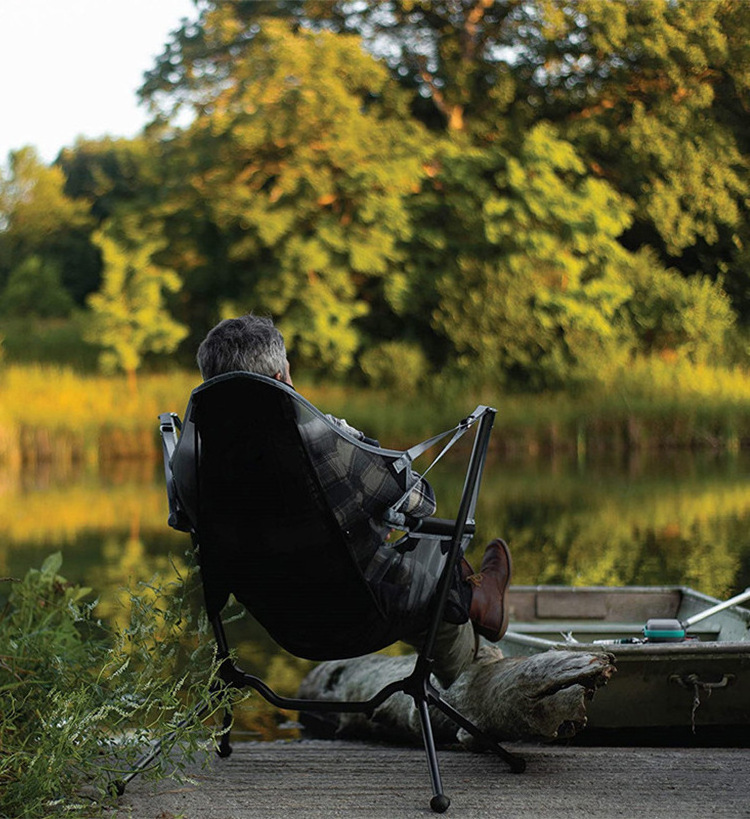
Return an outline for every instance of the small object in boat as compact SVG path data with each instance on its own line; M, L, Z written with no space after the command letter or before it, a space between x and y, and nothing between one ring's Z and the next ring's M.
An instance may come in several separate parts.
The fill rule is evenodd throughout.
M644 638L632 637L626 637L624 638L617 638L593 640L591 643L601 645L613 645L636 644L642 644L648 641Z
M678 619L652 619L647 621L643 631L645 637L648 641L655 642L679 642L684 640L686 635L684 626Z

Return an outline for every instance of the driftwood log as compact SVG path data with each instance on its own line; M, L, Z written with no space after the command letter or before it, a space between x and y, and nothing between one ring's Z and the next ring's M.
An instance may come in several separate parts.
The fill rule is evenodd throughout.
M593 697L595 690L606 683L615 670L612 654L572 651L549 651L523 658L504 658L496 647L484 645L475 661L448 690L438 688L448 702L497 741L520 739L553 739L573 736L586 725L586 702ZM408 675L414 665L414 656L392 657L376 654L348 660L323 662L306 676L299 689L299 697L344 700L367 700L388 683ZM302 715L303 723L314 731L332 733L339 738L372 739L412 743L421 743L419 719L410 697L398 692L381 705L370 720L361 714ZM459 742L472 750L473 737L432 708L434 736L439 743Z

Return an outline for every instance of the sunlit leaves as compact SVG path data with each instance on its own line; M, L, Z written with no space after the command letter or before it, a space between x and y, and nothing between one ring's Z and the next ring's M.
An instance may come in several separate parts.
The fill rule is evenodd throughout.
M490 247L479 259L462 253L456 274L443 277L439 285L442 299L434 319L458 349L462 368L501 375L520 368L532 383L541 384L580 377L585 370L598 366L618 345L622 331L616 320L618 308L629 298L631 290L623 271L627 255L616 239L630 220L627 202L605 183L587 176L583 164L570 145L557 137L549 125L539 125L528 134L519 157L497 158L496 190L484 199L483 228Z
M65 176L60 167L44 165L33 148L27 147L11 153L8 173L4 176L0 168L0 290L15 270L14 295L10 300L21 309L21 315L28 312L25 299L22 306L18 301L19 292L37 287L33 281L25 282L25 270L29 271L28 278L39 280L40 276L53 282L62 283L76 299L84 295L79 286L79 267L81 263L82 246L91 227L88 202L71 198L65 194ZM40 308L40 314L61 312L59 306L52 309ZM38 260L26 268L32 255Z
M362 290L368 279L384 277L404 259L403 245L412 231L407 205L409 195L420 188L425 152L421 128L407 117L406 101L383 67L364 52L357 38L303 30L293 31L287 23L267 19L234 61L231 79L216 84L209 104L202 106L181 141L192 168L191 186L198 191L227 242L227 255L239 277L232 301L279 317L294 355L309 365L342 371L348 369L361 342L355 320L369 312ZM238 33L230 10L218 8L207 17L211 37L225 44ZM210 140L212 155L201 157L196 149Z
M165 246L162 239L142 229L134 216L106 226L93 237L102 254L104 267L101 290L89 296L88 302L91 309L91 324L86 334L87 339L104 347L100 361L105 369L121 369L129 375L132 384L145 352L171 352L187 334L187 329L172 318L165 306L165 295L179 291L182 283L175 271L162 267L154 261L154 255Z

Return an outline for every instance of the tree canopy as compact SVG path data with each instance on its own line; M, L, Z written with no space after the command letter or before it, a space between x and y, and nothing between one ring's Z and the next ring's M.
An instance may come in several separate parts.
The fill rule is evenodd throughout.
M138 139L78 142L47 169L27 150L18 153L0 187L0 291L58 268L61 285L77 304L99 287L107 224L158 225L159 243L137 232L147 258L179 274L185 289L168 304L194 344L220 316L252 309L275 316L297 361L313 371L362 377L398 388L440 372L476 381L546 389L598 377L634 355L686 356L698 361L741 354L750 313L748 253L750 6L740 0L609 0L388 0L383 2L196 0L196 15L176 31L144 80L141 97L153 110L153 123ZM391 374L402 365L409 378Z

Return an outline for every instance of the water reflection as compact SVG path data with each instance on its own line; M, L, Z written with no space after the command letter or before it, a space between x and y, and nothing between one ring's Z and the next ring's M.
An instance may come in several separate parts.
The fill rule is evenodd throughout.
M478 513L478 533L469 557L478 559L485 541L500 535L512 544L516 582L578 584L683 583L715 596L726 596L750 585L750 457L680 452L614 461L604 458L582 466L576 459L499 461L490 459L485 474ZM62 549L70 578L107 590L127 576L140 579L164 566L169 553L183 555L189 544L186 537L166 527L166 508L160 463L125 461L88 469L83 465L56 472L53 464L20 475L0 471L0 573L20 575L52 550ZM430 474L439 499L439 514L448 515L455 509L461 488L460 469L447 466Z
M605 456L582 463L579 458L489 460L477 515L478 533L468 558L477 565L485 542L500 535L510 542L514 560L514 582L526 584L683 584L722 599L750 586L750 460L747 454L679 453L613 459ZM158 575L168 580L185 570L190 546L188 537L168 529L160 463L129 461L92 467L76 463L59 470L52 464L21 474L0 471L0 576L20 576L54 550L63 550L63 572L69 579L91 587L100 598L100 615L115 621L127 618L127 596L122 589ZM248 670L259 669L280 692L292 695L309 664L279 651L258 626L245 618L229 628ZM440 502L439 513L447 516L455 510L461 490L461 469L448 462L430 475ZM267 738L278 735L279 715L253 697L252 710L238 717L254 735Z

